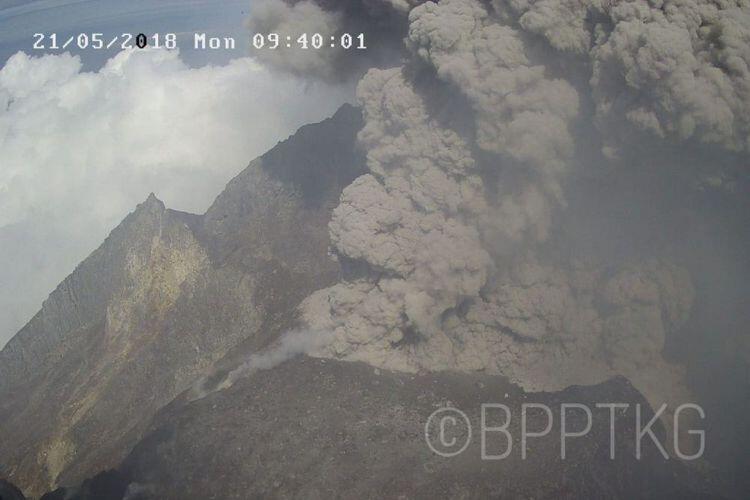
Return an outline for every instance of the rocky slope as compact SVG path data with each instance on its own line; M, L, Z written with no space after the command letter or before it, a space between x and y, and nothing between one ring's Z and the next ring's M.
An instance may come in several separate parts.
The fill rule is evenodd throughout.
M362 162L354 147L354 137L360 126L360 111L345 105L332 119L307 127L254 162L233 180L203 217L168 210L152 195L117 227L99 249L86 259L51 295L35 318L0 352L0 474L36 496L60 484L76 484L99 471L117 465L143 433L153 414L185 389L210 366L240 344L249 350L267 344L297 303L316 288L335 279L338 267L327 256L328 240L326 225L341 189L360 173Z
M643 405L646 401L621 377L599 386L530 395L501 377L447 373L412 375L375 369L369 365L301 357L243 379L229 389L191 403L171 405L158 415L150 431L118 470L133 491L140 491L157 498L219 498L224 499L273 498L643 498L657 493L663 498L696 498L708 495L706 478L677 463L667 462L649 445L640 462L634 454L634 410L617 415L617 460L608 460L609 414L597 415L591 433L579 441L569 440L566 460L560 460L559 403L574 400L592 407L603 398ZM425 421L434 410L448 404L465 411L472 423L473 439L463 454L446 459L431 452L425 442ZM510 456L503 460L481 460L480 405L487 402L508 404L512 416L509 428L514 441ZM521 458L520 427L521 404L533 402L548 404L557 414L551 435L530 442L526 460ZM488 453L502 453L507 443L496 433L487 433ZM570 413L567 424L571 430L585 427L583 415ZM542 413L529 418L529 429L543 429L546 420ZM490 411L490 425L501 425L502 417Z
M191 402L180 398L159 412L142 440L117 469L101 473L77 487L57 489L41 500L145 499L360 498L719 498L705 471L663 459L654 446L646 445L640 460L635 458L635 405L647 403L623 377L596 386L570 388L560 392L528 394L502 377L448 373L415 375L379 370L365 364L310 358L302 356L239 380L233 387ZM425 421L432 412L447 404L465 410L473 429L473 438L463 454L446 459L431 452L425 442ZM630 403L630 409L615 414L616 461L609 458L609 410L596 410L590 434L567 441L565 461L560 459L560 421L557 409L562 402L576 401L594 408L596 402L604 400ZM508 430L514 441L509 456L501 460L481 460L481 403L505 403L512 415ZM544 403L556 412L550 435L530 439L525 460L521 454L521 404ZM499 454L508 448L505 438L491 431L486 438L488 454ZM583 429L586 423L582 413L571 412L566 420L567 429ZM541 430L547 422L543 414L529 413L529 429ZM490 411L489 425L500 425L504 417ZM664 439L663 430L657 430L658 439Z

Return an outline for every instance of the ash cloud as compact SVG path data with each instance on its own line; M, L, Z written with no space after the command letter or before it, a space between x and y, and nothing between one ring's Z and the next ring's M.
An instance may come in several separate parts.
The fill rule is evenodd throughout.
M619 136L641 133L677 140L692 139L736 151L750 151L750 125L748 108L750 101L750 5L744 0L721 2L701 0L649 2L642 0L623 2L589 1L553 1L493 0L493 6L503 15L517 20L524 29L545 38L552 47L564 53L579 54L592 65L591 90L596 109L596 120L608 139L604 147L608 156L615 156L622 145Z
M618 374L626 376L652 403L688 401L692 397L683 366L665 354L688 327L696 303L695 272L686 266L697 261L678 236L666 238L672 224L691 227L671 215L685 212L702 179L734 175L747 164L748 112L748 22L745 3L525 1L444 0L411 6L403 38L407 57L393 69L371 69L359 82L356 99L364 111L365 126L358 136L370 171L346 188L328 226L334 253L343 261L360 263L340 283L311 295L300 307L308 326L335 332L325 355L401 370L463 370L505 374L528 390L558 390L573 384L592 384ZM652 183L681 185L683 200L664 195L662 215L652 209L661 238L646 237L648 222L636 220L621 228L609 200L597 207L597 188L615 189L626 178L617 196L629 207L638 207ZM587 221L617 229L597 234L567 214L587 212ZM625 244L613 252L602 251L608 234L620 230ZM715 162L687 161L683 148Z
M312 78L333 80L360 75L364 67L400 64L397 56L407 56L398 49L404 37L420 57L427 58L437 71L469 94L486 126L477 133L488 133L486 144L515 143L512 132L525 136L524 130L538 126L540 133L559 135L546 146L560 149L538 153L560 154L552 161L542 157L535 159L552 169L571 146L559 124L526 115L513 117L511 126L504 114L527 109L523 101L559 102L555 110L546 105L547 119L566 121L576 114L575 97L564 79L540 78L544 65L529 64L527 48L550 62L584 64L589 73L585 92L595 107L594 121L605 139L601 149L610 158L616 158L622 147L652 135L676 141L693 140L740 152L750 151L750 72L750 4L746 1L683 0L614 2L603 0L502 0L463 2L425 2L421 0L359 0L352 2L332 0L263 0L249 22L252 29L261 32L282 28L311 33L320 28L346 30L352 28L370 30L374 48L365 55L333 51L304 58L299 50L258 53L271 67ZM521 140L515 153L529 157L536 155L535 143ZM491 127L507 127L507 131L491 131ZM541 38L550 50L538 46Z
M694 139L702 142L715 144L730 150L748 152L750 147L750 4L744 1L720 3L698 1L694 2L665 2L661 7L644 2L615 4L604 10L610 21L611 32L606 35L594 32L595 43L589 53L593 66L592 87L598 120L609 134L616 135L623 115L627 126L646 133L678 140Z

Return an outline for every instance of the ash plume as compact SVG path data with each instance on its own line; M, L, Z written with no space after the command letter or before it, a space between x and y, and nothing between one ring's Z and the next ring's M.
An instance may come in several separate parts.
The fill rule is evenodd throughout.
M614 252L598 251L607 235L597 235L565 212L597 212L595 189L575 185L580 180L608 185L632 170L635 179L651 156L661 178L683 179L681 148L710 148L723 163L711 175L731 175L748 156L748 129L750 30L745 2L593 2L444 0L405 6L395 12L408 12L408 26L402 35L406 56L401 65L388 69L372 69L359 81L357 99L366 119L358 140L367 155L368 172L346 188L328 226L333 250L343 263L359 263L340 283L311 295L300 307L310 328L335 332L322 354L406 371L454 369L504 374L529 390L558 390L573 384L592 384L618 374L626 376L653 403L690 400L684 367L664 355L669 339L681 335L691 316L696 295L693 275L679 255L677 240L635 252L649 243L636 222L625 237L629 246ZM644 186L634 180L621 195L635 205ZM319 2L331 17L343 13L337 2ZM712 168L702 164L689 173L699 180ZM589 217L606 227L607 215Z
M583 1L560 2L547 0L538 2L494 0L493 5L498 12L517 21L525 30L545 38L552 47L564 53L579 54L589 61L592 71L590 82L597 124L613 142L604 145L607 155L614 156L621 144L620 136L631 136L639 132L677 140L694 139L733 150L747 152L750 147L750 124L749 117L750 89L748 67L750 63L750 5L744 0L724 2L702 1L679 1L649 2L640 0L627 2Z

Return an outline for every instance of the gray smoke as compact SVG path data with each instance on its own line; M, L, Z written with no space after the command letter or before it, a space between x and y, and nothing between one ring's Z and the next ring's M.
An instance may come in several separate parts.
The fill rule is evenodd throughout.
M744 257L750 249L747 231L750 135L750 4L745 0L540 0L342 1L318 0L319 14L344 29L356 21L377 26L378 15L387 12L399 29L379 33L402 47L385 58L330 52L311 69L275 54L264 59L272 67L314 79L359 76L363 64L372 67L358 82L357 98L366 122L358 137L370 170L345 189L329 224L332 251L344 267L343 280L306 298L300 309L309 328L334 332L332 341L315 353L404 371L451 370L503 374L529 391L549 391L623 375L656 407L695 400L698 388L711 399L716 388L704 376L709 366L733 378L750 364L745 322L750 270ZM743 397L736 383L721 383L727 402ZM311 8L313 1L283 2L292 21L295 9Z
M307 298L300 308L309 327L334 332L334 338L321 354L401 370L464 370L504 374L529 390L558 390L573 384L592 384L618 374L626 376L654 404L691 400L684 367L664 355L670 339L678 339L693 313L696 292L691 273L675 256L681 252L675 242L656 243L636 221L615 252L606 250L613 221L597 213L596 182L610 183L633 172L618 194L634 205L642 196L642 162L664 170L653 175L683 183L680 170L695 168L692 188L704 189L706 171L714 188L730 186L722 180L748 157L750 24L745 2L598 2L441 0L410 8L404 39L407 57L399 67L371 70L359 81L357 97L367 122L358 136L370 171L346 188L328 226L334 253L347 262L366 263L366 272L347 273L348 278ZM678 151L681 146L699 152L705 145L723 165L690 167ZM597 232L565 213L572 207L602 231ZM330 17L338 10L322 1Z
M578 96L571 84L548 76L544 65L529 59L522 33L503 24L479 1L447 1L436 4L429 2L411 11L407 44L415 60L430 64L438 77L466 99L469 114L474 120L472 137L449 128L430 115L428 100L408 77L406 68L370 71L359 84L357 96L367 121L358 138L366 151L370 172L345 189L330 225L331 239L338 253L368 263L383 276L343 284L310 297L305 307L312 326L338 330L345 339L340 354L365 358L399 357L392 367L403 369L457 367L460 362L446 362L443 350L457 351L447 343L432 344L445 336L445 313L475 300L500 271L492 241L528 246L547 239L553 209L565 205L560 182L573 153L573 139L568 126L578 113ZM495 181L504 195L492 200L483 169L504 170L504 157L514 173ZM394 351L387 346L404 342L410 333L422 338L414 347ZM477 157L476 148L496 158L492 165ZM338 302L360 304L338 314Z

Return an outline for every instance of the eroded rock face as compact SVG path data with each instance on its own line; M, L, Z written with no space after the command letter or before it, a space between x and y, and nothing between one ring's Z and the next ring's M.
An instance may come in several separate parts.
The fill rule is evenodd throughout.
M169 400L170 392L179 388L191 374L179 371L169 357L161 358L155 353L170 347L170 337L159 335L181 295L210 264L189 227L191 217L168 210L152 195L116 229L102 247L54 293L41 312L14 340L4 355L12 359L3 366L16 368L4 378L2 439L4 468L7 474L34 495L55 484L56 479L74 462L102 463L117 458L118 440L138 426L139 420ZM195 370L196 355L187 365ZM13 358L13 354L20 351L25 355ZM27 348L24 338L33 338Z
M45 303L40 313L0 352L0 471L34 496L62 484L76 484L102 470L117 465L141 435L154 413L174 398L235 347L258 348L273 339L281 321L291 322L296 304L323 283L334 282L338 267L327 255L328 241L326 225L341 189L360 173L362 161L354 150L354 135L361 125L359 111L347 105L332 118L318 125L304 127L294 136L254 162L230 183L204 217L169 210L152 195L122 222L106 241L65 280Z

